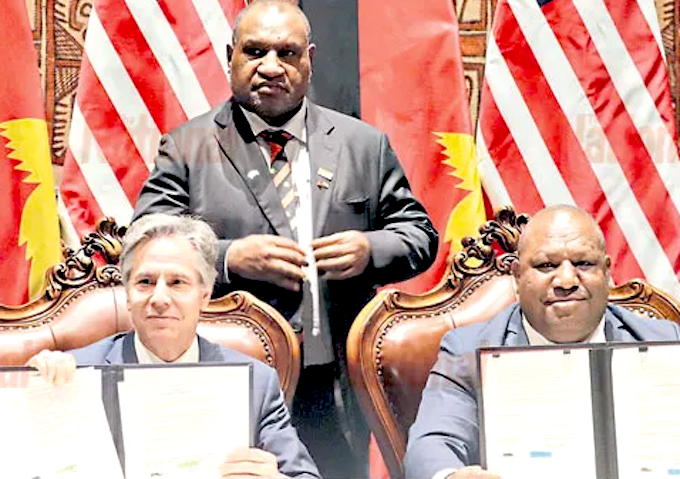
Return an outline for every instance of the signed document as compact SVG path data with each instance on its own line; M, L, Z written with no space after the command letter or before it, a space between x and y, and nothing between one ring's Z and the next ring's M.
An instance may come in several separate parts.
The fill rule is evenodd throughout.
M680 343L654 343L650 342L514 348L486 348L478 351L481 395L480 419L483 453L483 465L507 479L559 478L600 479L666 479L680 476Z
M218 468L232 449L252 446L253 431L251 422L252 364L201 363L173 365L111 365L77 369L75 379L63 387L46 383L35 370L27 368L0 368L0 479L215 479L219 477Z
M231 449L249 447L251 442L250 407L250 385L251 375L249 366L216 365L188 366L168 368L145 367L125 369L123 380L118 383L118 390L125 455L125 470L127 479L214 479L219 478L218 469Z
M33 370L6 370L0 373L0 421L3 431L0 435L0 477L10 479L122 479L123 475L109 429L102 400L102 380L100 371L90 368L78 370L74 381L64 386L56 387L47 383Z
M560 479L597 479L596 471L590 376L589 353L587 349L575 350L566 353L562 349L528 350L481 354L483 398L483 420L487 468L495 472L500 472L503 479Z
M680 477L680 345L666 345L640 349L636 347L613 350L612 361L613 392L616 428L616 439L619 479L657 479L673 477Z

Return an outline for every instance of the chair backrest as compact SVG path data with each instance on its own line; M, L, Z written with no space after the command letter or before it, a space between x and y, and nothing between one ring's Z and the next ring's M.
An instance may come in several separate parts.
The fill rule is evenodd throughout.
M463 249L453 257L447 276L436 289L422 295L411 295L395 290L383 290L362 310L350 330L347 347L350 379L393 479L403 477L402 463L405 452L408 430L415 418L421 395L430 370L436 360L442 336L450 329L472 323L486 321L516 300L511 268L517 257L516 252L520 235L529 218L525 215L516 215L511 208L505 208L480 228L480 237L463 239ZM667 318L680 323L680 304L664 293L641 280L634 280L613 289L610 294L610 300L639 314L654 318Z
M54 266L47 274L47 281L42 295L29 303L19 306L0 306L0 365L22 365L33 355L43 349L68 350L85 346L110 335L132 329L120 270L116 264L121 251L121 239L125 231L110 220L101 222L96 232L83 238L83 246L77 251L65 250L65 261ZM291 402L298 381L300 370L300 349L298 340L291 326L275 309L247 292L238 291L212 301L202 313L197 332L210 341L230 347L262 361L277 370L286 399Z

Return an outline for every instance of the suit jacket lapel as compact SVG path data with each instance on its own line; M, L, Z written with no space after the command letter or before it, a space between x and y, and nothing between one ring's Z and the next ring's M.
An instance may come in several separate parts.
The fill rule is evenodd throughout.
M111 349L105 359L106 364L137 364L138 360L134 345L134 332L130 332L120 337L115 338Z
M334 187L338 180L336 172L338 164L339 146L333 134L334 126L323 113L319 107L310 101L308 101L307 119L306 123L308 136L308 147L310 162L310 176L312 192L311 192L313 211L313 237L322 237L325 223Z
M282 236L293 238L289 223L287 219L278 193L271 179L271 175L263 158L255 137L245 117L239 108L230 99L215 117L215 121L219 127L216 131L216 138L226 158L233 165L256 200L263 214L267 219L276 233Z
M199 362L221 362L225 360L224 356L219 346L204 339L200 336L198 336L199 352Z
M505 336L501 344L505 346L525 346L529 345L528 337L522 323L523 319L519 304L517 304L510 314L508 320Z
M613 313L611 309L607 308L604 315L605 321L604 327L605 339L609 342L627 342L641 340L641 335L632 327L627 326L617 315Z

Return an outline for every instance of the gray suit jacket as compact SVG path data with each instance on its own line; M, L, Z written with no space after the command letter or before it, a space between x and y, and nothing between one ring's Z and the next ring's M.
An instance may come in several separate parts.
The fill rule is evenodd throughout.
M306 121L311 169L314 238L346 230L365 231L372 247L370 266L362 275L348 280L331 282L321 279L320 287L327 306L323 320L328 321L335 346L343 348L351 323L359 311L375 293L376 286L405 279L425 270L433 261L437 248L437 235L424 209L413 197L402 169L385 135L363 122L309 102ZM135 217L154 212L197 214L212 225L220 240L217 268L220 274L214 295L219 296L235 290L246 290L269 303L290 319L301 304L301 296L263 281L254 281L232 276L227 285L222 273L225 253L232 240L255 234L274 234L293 238L277 192L251 129L240 108L231 101L189 122L162 138L155 168L142 190L136 206Z
M409 439L404 463L406 479L429 479L438 471L449 468L459 468L469 465L479 464L479 431L477 406L476 349L480 347L503 346L527 346L529 342L522 324L522 316L519 304L515 303L485 323L474 324L450 331L442 339L438 361L434 365L423 393L417 417L409 432ZM610 342L671 341L680 339L680 330L676 324L669 321L642 319L619 307L609 304L605 313L605 338Z
M199 336L199 362L249 363L253 365L252 416L255 423L255 446L272 453L277 457L280 472L293 478L319 479L320 476L315 465L291 424L289 413L284 401L276 372L265 364L234 350L209 342ZM134 346L134 332L117 334L80 349L69 351L75 356L77 365L134 364L138 362Z

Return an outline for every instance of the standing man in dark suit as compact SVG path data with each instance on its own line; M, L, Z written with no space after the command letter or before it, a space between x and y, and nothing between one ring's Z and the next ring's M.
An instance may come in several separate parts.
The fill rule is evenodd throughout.
M252 413L256 447L230 452L221 467L220 477L232 477L321 479L306 449L297 436L284 401L276 372L264 364L236 351L210 342L198 336L196 330L201 311L208 303L216 273L214 264L217 253L217 237L209 226L201 220L155 213L132 224L125 237L120 262L130 315L134 328L133 332L117 334L80 349L66 352L44 350L30 359L27 364L36 368L48 379L57 384L64 383L72 378L78 365L220 362L253 364Z
M242 11L235 22L232 46L227 47L233 97L221 106L162 137L155 168L140 195L134 217L156 212L196 214L211 224L220 239L216 296L235 290L247 290L279 309L301 334L304 366L293 406L293 420L325 477L362 478L366 473L367 430L344 375L346 337L354 317L372 297L377 286L409 278L426 269L434 259L438 238L426 213L413 196L403 172L386 136L363 122L316 105L305 97L311 76L314 47L307 17L292 3L279 0L257 0ZM336 379L344 385L336 395ZM339 408L335 397L345 400Z
M606 254L604 237L597 223L586 212L571 206L553 206L539 212L531 219L518 244L518 261L513 265L519 302L508 307L486 323L474 324L450 331L442 339L438 361L432 369L422 397L417 418L410 431L404 466L406 479L498 479L498 476L479 467L480 453L477 407L476 351L477 347L542 345L560 343L659 341L680 339L680 328L670 321L643 319L621 308L608 303L610 259Z

